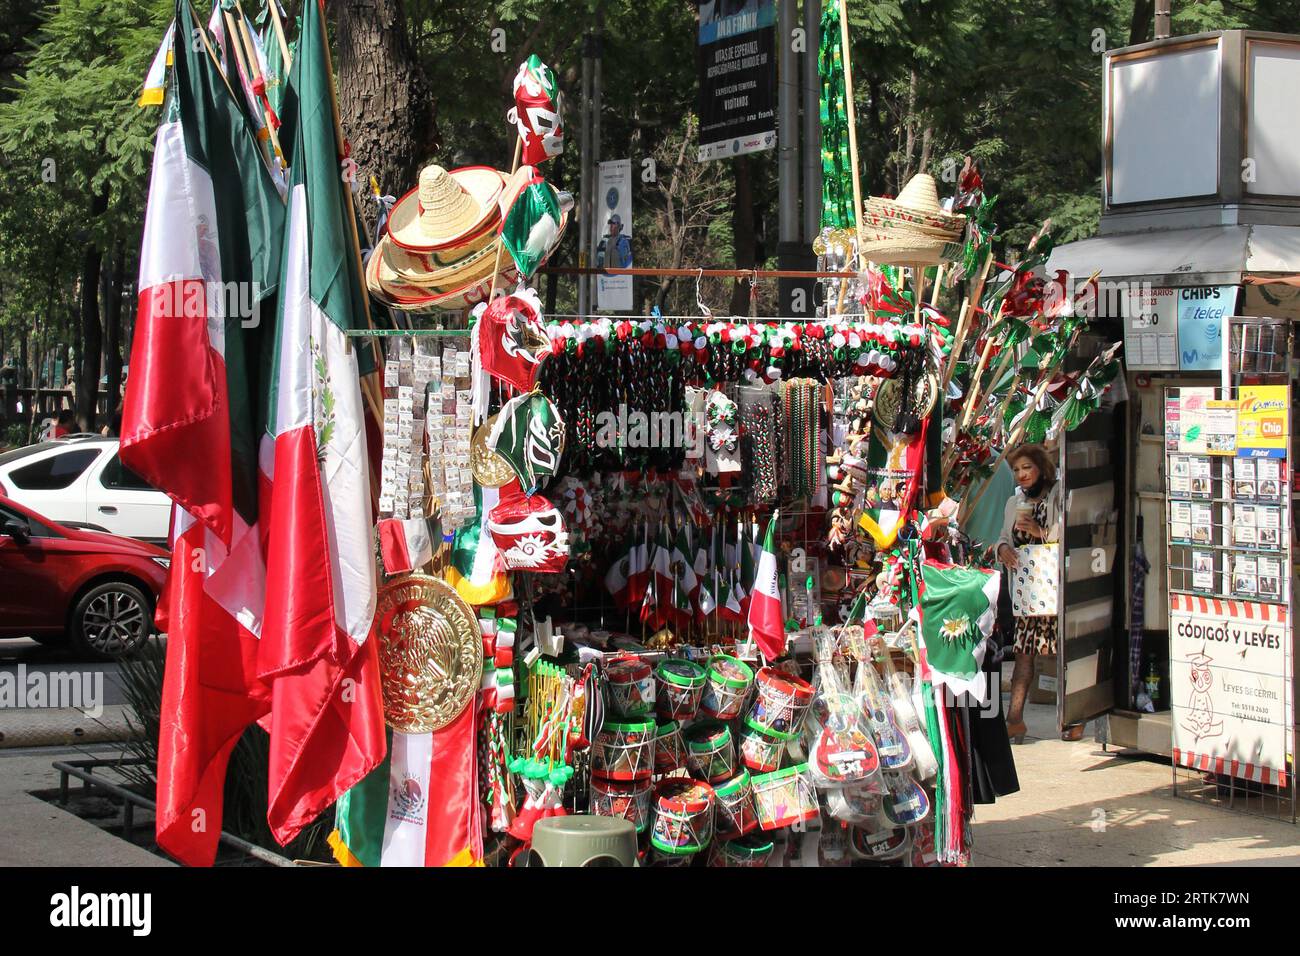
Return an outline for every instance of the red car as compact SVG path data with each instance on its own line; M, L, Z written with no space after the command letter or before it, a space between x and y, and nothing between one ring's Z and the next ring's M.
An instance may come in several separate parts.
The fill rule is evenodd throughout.
M94 659L111 660L128 654L143 645L153 631L153 612L167 573L169 554L162 548L130 538L60 525L5 497L0 497L0 637L31 637L45 644L66 641Z

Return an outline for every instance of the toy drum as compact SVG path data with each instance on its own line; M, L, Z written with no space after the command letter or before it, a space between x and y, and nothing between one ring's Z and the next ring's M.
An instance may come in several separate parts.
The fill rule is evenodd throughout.
M716 788L715 833L721 841L746 834L757 827L758 822L753 799L752 782L748 771L742 770L739 775Z
M716 784L730 779L736 772L736 755L730 728L721 722L705 722L693 726L686 733L687 756L686 765L692 776Z
M650 664L632 657L612 661L606 668L607 703L610 710L616 716L631 720L642 720L653 716L655 708L655 685Z
M590 785L590 812L595 815L623 818L633 823L638 833L644 832L651 822L651 802L652 786L649 780L623 783L592 778Z
M758 773L763 773L773 771L779 768L786 746L786 741L769 735L762 730L751 726L746 729L741 737L741 759L746 768Z
M653 867L690 867L696 856L687 854L672 854L664 852L652 847L649 856L649 865Z
M672 778L659 783L655 790L655 816L650 838L652 848L668 855L677 856L696 854L706 847L712 839L714 827L715 796L712 788L707 784L687 778Z
M682 659L668 659L661 662L655 670L657 712L661 720L688 720L694 717L699 707L707 677L705 670L701 665Z
M801 732L805 718L813 702L815 691L812 685L799 677L787 674L770 667L765 667L758 671L755 679L756 695L746 720L748 726L765 731L768 735L785 739L793 739Z
M675 720L658 726L655 740L654 763L654 771L656 775L665 775L687 766L687 750L681 734L680 724Z
M701 702L701 709L707 716L720 720L733 720L741 715L753 678L751 667L734 657L723 655L711 657L708 675Z
M758 868L765 867L774 849L773 841L760 834L755 834L724 842L715 843L711 848L708 862L710 867L727 867Z
M654 723L650 722L606 722L594 741L591 750L591 774L595 777L618 781L647 780L653 775L656 736Z
M800 764L792 767L753 777L752 783L759 824L761 830L774 830L817 818L819 811L816 794L808 772L808 764Z

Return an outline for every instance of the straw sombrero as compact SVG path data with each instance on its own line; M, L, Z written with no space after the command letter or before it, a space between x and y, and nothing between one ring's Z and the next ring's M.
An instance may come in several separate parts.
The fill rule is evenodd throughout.
M927 174L918 174L907 183L896 199L869 196L864 209L864 219L874 220L878 223L893 221L922 230L932 230L952 236L961 232L965 224L965 217L945 212L939 202L936 184L933 178Z
M487 299L492 287L492 280L497 261L500 236L496 230L489 229L486 243L480 247L460 246L433 252L414 252L396 245L391 235L383 236L367 262L366 279L368 289L378 299L391 307L408 312L446 312L461 311ZM512 257L502 252L496 287L502 294L518 281L519 273ZM560 225L547 251L547 258L559 244L572 213L572 203L561 203L562 212Z
M421 170L418 185L395 203L389 215L387 226L388 235L397 246L412 252L431 252L461 245L480 238L485 244L501 217L497 200L506 178L498 171L484 166L472 166L448 171L435 164Z
M932 265L958 257L961 253L965 220L963 216L947 214L941 207L933 178L925 174L919 174L911 179L897 198L870 197L865 205L859 229L859 253L878 264L899 265Z

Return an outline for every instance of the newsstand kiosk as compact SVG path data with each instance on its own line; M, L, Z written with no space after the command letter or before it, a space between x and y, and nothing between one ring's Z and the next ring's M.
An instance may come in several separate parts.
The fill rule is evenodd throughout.
M1124 339L1125 393L1063 440L1067 503L1057 703L1061 725L1102 717L1109 745L1171 756L1176 790L1295 820L1294 592L1295 484L1296 322L1300 317L1300 126L1294 122L1295 91L1300 88L1300 36L1222 30L1110 51L1105 57L1103 103L1103 211L1097 237L1057 247L1047 266L1049 275L1065 269L1079 282L1099 268L1096 329Z

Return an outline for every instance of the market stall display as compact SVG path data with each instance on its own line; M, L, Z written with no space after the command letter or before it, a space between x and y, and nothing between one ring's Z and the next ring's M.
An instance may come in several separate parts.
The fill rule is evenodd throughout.
M1063 362L1085 323L1082 293L1038 275L1053 241L1046 225L1014 265L995 261L993 203L971 163L946 201L929 174L912 176L897 197L865 196L858 181L847 16L843 3L829 6L820 57L828 149L825 228L814 244L823 278L816 314L805 320L700 316L549 317L531 281L563 239L574 200L539 171L563 149L563 111L554 73L534 55L518 68L509 123L516 135L509 173L492 165L428 166L389 211L363 273L374 301L401 313L443 312L441 321L352 336L379 342L379 380L364 392L381 446L372 482L382 583L374 625L391 759L359 782L337 809L336 857L346 863L374 861L362 848L436 837L455 805L456 852L416 856L476 864L520 859L539 819L576 813L632 821L646 865L965 865L971 858L972 781L986 759L969 730L990 697L986 673L997 578L989 555L972 552L959 527L981 497L967 492L1022 440L1039 441L1080 425L1116 373L1113 348L1075 374ZM457 791L432 806L425 789L450 760ZM322 445L336 427L331 399L312 410Z
M822 865L914 862L948 865L970 861L971 774L978 759L965 726L989 695L985 669L997 577L988 554L971 554L960 532L961 516L980 502L965 491L1017 444L1076 427L1097 404L1117 364L1110 349L1080 373L1064 373L1064 357L1085 323L1080 294L1036 275L1052 246L1046 225L1014 267L994 263L996 228L977 168L967 164L957 196L944 204L932 177L916 175L899 196L844 200L815 245L822 268L856 275L828 280L817 318L803 322L701 318L546 318L536 293L507 266L491 282L502 294L474 307L469 353L444 351L441 366L415 361L422 349L396 341L398 389L408 376L444 397L423 432L441 438L443 464L430 467L432 515L459 540L478 516L510 595L482 595L481 609L509 600L529 675L512 698L528 729L485 728L515 753L493 764L488 798L496 812L522 793L521 813L494 812L494 831L527 841L526 816L564 812L623 816L637 824L646 865L756 865L810 859L800 845L823 840ZM602 711L579 732L566 703L580 674L590 702ZM468 234L490 210L453 196ZM397 444L408 439L399 390ZM455 223L409 226L450 233Z

